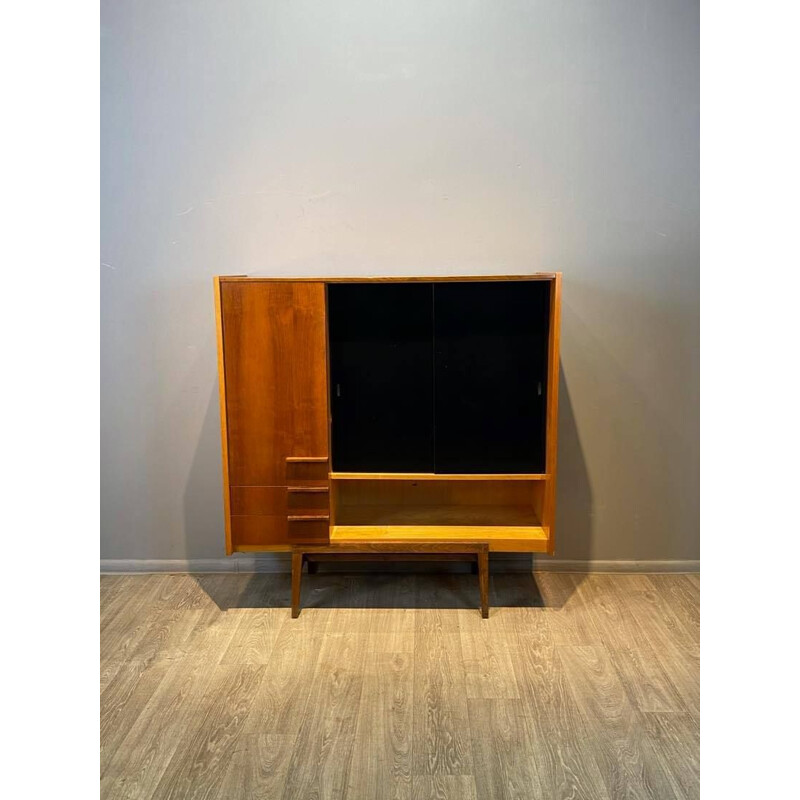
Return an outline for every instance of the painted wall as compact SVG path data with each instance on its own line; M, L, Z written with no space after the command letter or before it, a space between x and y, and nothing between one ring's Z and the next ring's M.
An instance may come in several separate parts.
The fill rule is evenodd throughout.
M214 314L211 277L217 273L285 276L564 272L558 554L559 559L695 559L699 557L699 28L697 0L481 0L341 0L332 3L260 0L105 0L102 4L102 461L101 556L106 559L217 558L224 553Z

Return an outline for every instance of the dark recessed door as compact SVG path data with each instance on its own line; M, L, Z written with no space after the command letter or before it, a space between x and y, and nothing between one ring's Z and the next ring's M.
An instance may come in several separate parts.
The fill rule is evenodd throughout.
M439 473L540 473L545 471L545 429L547 357L550 282L545 281L438 283L434 285L435 387L435 471Z
M412 283L328 284L329 345L330 349L332 430L332 463L334 471L359 472L433 472L433 330L432 283Z

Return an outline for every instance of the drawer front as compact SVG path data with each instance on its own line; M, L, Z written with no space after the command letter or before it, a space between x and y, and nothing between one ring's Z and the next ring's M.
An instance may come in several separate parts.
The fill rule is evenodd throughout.
M323 519L319 519L311 517L297 518L288 517L288 538L291 543L329 543L329 522L327 518Z
M287 514L294 516L303 516L305 511L315 516L321 512L328 513L329 509L329 494L328 487L316 487L292 486L287 488Z
M287 484L291 486L328 486L329 461L327 457L293 457L286 459L286 474Z
M230 487L231 515L300 515L304 509L314 513L327 512L329 508L329 494L327 486L301 486L284 487L262 487L258 486L238 487Z
M235 547L245 546L254 547L261 546L266 547L278 545L286 546L289 542L288 535L288 523L287 516L262 515L234 516L231 519L232 540Z

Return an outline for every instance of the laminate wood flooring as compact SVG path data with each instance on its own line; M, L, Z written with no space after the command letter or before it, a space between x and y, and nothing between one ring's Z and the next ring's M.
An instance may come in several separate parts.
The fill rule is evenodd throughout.
M699 576L679 575L492 574L490 619L479 618L477 577L466 573L326 572L324 565L318 575L304 576L302 616L290 619L290 576L272 574L101 576L101 797L156 800L340 800L551 800L693 799L699 797Z

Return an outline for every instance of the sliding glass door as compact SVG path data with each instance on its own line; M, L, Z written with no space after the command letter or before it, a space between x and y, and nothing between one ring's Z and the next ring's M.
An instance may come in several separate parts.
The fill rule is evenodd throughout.
M550 282L542 281L462 281L457 282L345 283L328 285L329 342L331 369L332 460L334 471L361 472L512 473L544 473L547 357Z

